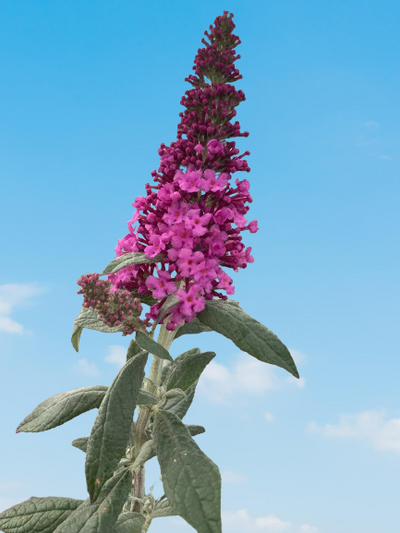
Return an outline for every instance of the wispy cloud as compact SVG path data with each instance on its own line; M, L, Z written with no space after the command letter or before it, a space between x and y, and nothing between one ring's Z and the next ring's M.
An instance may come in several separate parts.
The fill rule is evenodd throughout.
M377 156L379 159L386 160L391 160L392 158L390 156L386 155L379 155Z
M116 364L119 368L123 367L126 361L126 356L127 350L124 346L118 345L112 345L108 347L108 353L104 360L109 363Z
M246 477L239 473L234 472L230 471L226 471L221 473L222 481L222 483L227 484L233 484L235 485L244 483L246 481Z
M283 520L272 514L266 516L254 517L250 516L247 509L242 509L235 512L223 512L222 514L223 530L232 533L254 533L254 531L273 533L281 533L287 531L293 533L318 533L320 532L319 528L308 524L304 524L299 526L288 520Z
M365 127L370 129L379 127L381 125L378 122L374 121L368 121L364 123L364 125Z
M304 525L300 526L300 531L306 533L319 533L320 531L320 529L318 527L309 525L310 524L302 524Z
M309 432L317 433L329 438L355 438L367 440L371 444L374 449L385 452L395 452L400 453L400 418L388 419L384 411L371 410L355 414L340 415L339 423L335 425L327 424L321 428L315 423L311 423L307 428Z
M375 147L378 143L379 145L379 140L375 139L366 139L365 136L360 136L362 137L358 137L358 139L355 144L355 146L362 147Z
M247 509L241 509L234 512L222 512L222 519L223 531L227 533L252 533L256 532L275 533L282 533L286 532L295 533L320 533L319 528L308 524L298 525L289 520L283 520L273 514L269 514L265 516L254 517L250 516ZM174 525L179 526L182 531L191 529L183 519L177 518L173 520Z
M274 421L274 415L270 412L264 412L263 415L264 415L264 419L269 423L275 422Z
M294 385L301 388L306 384L304 378L297 379L291 376L282 378L277 376L273 366L264 363L246 354L239 354L233 367L229 368L212 360L203 373L199 383L199 391L209 399L209 401L217 403L227 403L230 398L234 395L262 395L268 390L279 388L286 385ZM291 352L294 359L301 360L305 356L300 352L295 350Z
M81 359L75 364L73 366L74 371L80 374L82 374L93 377L100 375L100 371L94 363L89 363L87 359L86 358L82 359Z
M10 317L16 307L24 307L32 305L31 299L39 294L43 293L46 289L37 283L30 283L26 284L22 283L0 284L0 331L13 334L24 334L24 326Z

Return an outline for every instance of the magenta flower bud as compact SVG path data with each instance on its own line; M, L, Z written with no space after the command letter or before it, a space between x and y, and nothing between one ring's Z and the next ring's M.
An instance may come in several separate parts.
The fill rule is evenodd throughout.
M224 148L223 143L216 139L211 139L207 144L208 151L213 155L219 154L223 154L224 152Z
M196 152L201 154L204 150L204 146L202 144L198 143L195 147Z
M259 228L258 229L258 224L256 220L254 220L249 223L248 227L251 233L255 233L257 232Z

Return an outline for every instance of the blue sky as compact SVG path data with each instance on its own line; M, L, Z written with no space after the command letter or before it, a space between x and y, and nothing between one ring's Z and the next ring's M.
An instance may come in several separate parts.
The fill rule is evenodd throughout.
M185 82L205 29L224 10L232 11L241 41L239 67L244 79L237 84L248 98L238 109L238 119L251 136L240 140L238 147L250 150L252 217L259 220L260 232L245 239L253 248L255 263L235 276L236 300L248 312L269 327L291 349L303 380L295 382L283 371L259 363L216 334L179 339L171 350L174 356L193 346L218 352L204 375L187 422L205 425L207 432L197 437L198 444L218 464L223 475L223 520L225 533L370 533L399 531L398 500L400 472L399 317L399 186L400 152L398 1L254 1L152 2L25 1L0 3L0 114L1 242L4 257L0 265L1 421L0 510L33 496L67 496L85 499L84 454L69 444L75 438L88 435L96 413L88 413L60 428L41 434L14 434L18 424L39 402L57 393L79 387L112 382L129 339L84 330L79 355L69 344L73 321L82 306L76 282L82 273L100 271L114 256L116 241L125 235L134 199L143 193L151 170L158 167L158 146L175 140L181 96L190 86ZM152 533L191 531L182 519L172 518L153 522ZM148 488L158 479L157 465L149 463ZM161 495L161 481L153 490Z

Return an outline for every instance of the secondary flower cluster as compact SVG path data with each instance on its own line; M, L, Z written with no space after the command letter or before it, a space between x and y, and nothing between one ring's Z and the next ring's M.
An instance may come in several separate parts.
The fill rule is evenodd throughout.
M78 294L83 294L84 298L83 307L94 309L105 324L110 327L121 327L123 335L129 335L136 331L145 328L149 325L148 320L143 321L139 318L142 311L142 306L140 300L133 297L131 293L125 289L119 289L113 292L111 282L99 279L99 274L95 273L81 276L77 283L83 288L78 291Z
M231 120L236 116L235 108L246 96L229 84L242 78L234 63L241 56L235 55L234 49L241 41L232 32L235 27L231 14L225 11L204 34L210 41L202 40L205 47L198 50L193 69L196 73L185 79L194 87L185 93L181 103L185 108L178 126L177 140L167 147L163 142L159 150L160 168L151 172L156 185L146 184L146 197L140 197L132 204L137 210L128 224L129 233L119 241L116 250L118 257L128 252L142 252L154 262L127 267L108 277L115 291L125 290L144 301L150 297L154 303L146 318L169 322L167 327L172 330L182 323L191 321L205 306L205 301L214 297L227 298L219 291L224 291L229 295L234 293L233 281L222 267L231 268L235 271L253 261L251 250L243 245L241 233L245 230L256 233L257 221L248 222L245 217L252 199L249 193L249 183L246 179L232 178L233 173L250 171L245 157L248 151L240 155L235 142L228 139L239 136L247 137L249 132L241 132L239 122Z

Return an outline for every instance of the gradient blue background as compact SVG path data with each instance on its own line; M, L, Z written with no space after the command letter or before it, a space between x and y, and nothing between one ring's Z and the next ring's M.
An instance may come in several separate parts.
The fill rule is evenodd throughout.
M235 276L236 298L243 308L274 331L292 349L304 354L298 370L305 379L304 388L288 382L284 371L273 370L277 386L255 393L234 383L223 401L216 401L205 386L200 390L186 421L206 425L207 433L197 438L201 448L228 474L222 488L226 532L399 533L398 505L400 478L399 307L399 144L400 138L399 3L395 1L236 1L38 1L22 1L0 3L0 171L1 283L35 288L37 296L23 298L8 317L23 327L22 334L0 331L2 384L0 390L1 439L0 500L1 510L33 495L86 498L83 453L69 445L72 439L90 434L94 411L48 433L15 435L15 427L40 401L59 392L97 383L110 384L118 368L104 361L110 345L128 346L128 339L84 330L79 355L70 344L71 327L82 303L75 282L82 273L100 271L113 257L117 238L124 237L134 201L159 163L157 148L175 139L181 96L190 86L185 82L205 29L224 10L232 11L241 41L239 68L244 77L237 85L248 98L238 109L238 119L251 136L238 142L240 149L250 149L251 217L259 220L260 232L245 236L246 244L252 246L255 263ZM229 341L212 334L177 340L173 356L194 345L217 352L216 362L234 373L237 360L248 360ZM180 518L155 521L149 531L166 533L190 530ZM340 415L354 414L352 439L340 425ZM377 423L360 428L360 413L379 412ZM158 479L156 464L149 465L148 487ZM326 424L337 426L342 438L330 438ZM271 515L282 521L274 523L255 519ZM87 360L87 372L76 366L79 359ZM271 412L275 421L268 424L262 413ZM237 512L248 509L242 523ZM154 493L162 494L159 481Z

